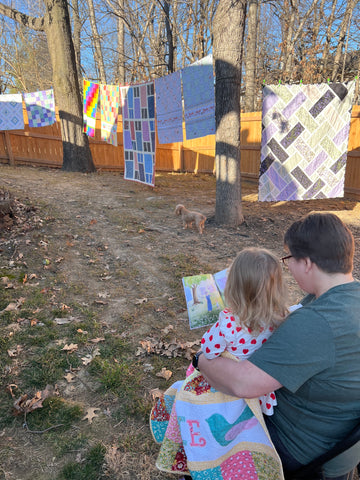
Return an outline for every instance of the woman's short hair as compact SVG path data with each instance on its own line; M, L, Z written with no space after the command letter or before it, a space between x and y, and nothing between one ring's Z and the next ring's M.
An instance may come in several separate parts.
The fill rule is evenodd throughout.
M286 306L287 297L282 275L282 268L280 263L276 256L268 250L263 248L250 247L242 250L237 256L231 265L227 279L224 293L226 305L238 316L241 325L250 328L254 334L260 333L261 329L272 326L276 326L284 320L288 312Z
M311 213L299 220L294 222L285 233L284 240L284 244L295 259L308 258L318 266L323 271L329 273L349 273L353 270L354 240L352 233L339 217L331 213Z

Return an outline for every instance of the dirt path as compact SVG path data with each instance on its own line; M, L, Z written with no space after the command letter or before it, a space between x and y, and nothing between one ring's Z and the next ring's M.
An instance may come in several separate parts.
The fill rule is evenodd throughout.
M236 229L216 225L213 218L215 206L215 181L214 177L173 174L157 175L155 189L124 180L121 176L109 173L86 175L66 173L61 171L0 166L0 188L11 192L29 210L8 230L1 232L1 269L26 272L28 280L32 274L39 288L52 291L50 310L69 309L69 315L80 321L90 312L100 326L102 333L120 336L131 345L134 360L142 362L144 372L149 371L142 380L144 389L167 386L175 379L182 378L187 360L184 354L176 365L169 358L165 366L174 372L168 383L156 376L156 357L136 355L140 340L159 337L164 328L173 325L171 337L187 342L198 340L202 333L199 329L190 331L180 277L197 273L212 273L225 268L240 249L251 244L271 248L279 256L283 255L282 233L293 220L312 210L329 210L335 212L349 224L356 238L357 250L354 274L360 279L360 205L352 200L327 200L270 204L261 204L256 201L256 185L243 183L243 204L245 223ZM61 466L76 454L58 455L43 436L30 436L19 429L19 424L10 423L0 434L0 461L7 480L56 479ZM102 413L93 425L79 424L89 439L101 441L108 450L128 432L143 431L141 443L151 445L146 421L128 419L119 424L110 414L120 400L112 395L99 393L85 369L73 385L60 378L57 385L60 396L83 405L84 409L95 406ZM136 451L138 444L130 443L130 447L116 461L119 467L103 473L103 478L140 478L163 479L172 477L156 472L153 466L157 448L150 447L140 466ZM204 235L200 236L193 230L182 230L180 219L173 214L177 203L200 211L207 216ZM287 276L290 290L290 303L297 301L301 293L291 278ZM17 379L15 374L2 377L2 381L16 384Z

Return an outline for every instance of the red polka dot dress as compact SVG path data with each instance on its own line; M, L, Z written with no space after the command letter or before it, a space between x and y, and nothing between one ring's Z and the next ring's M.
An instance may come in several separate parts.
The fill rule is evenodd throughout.
M261 347L271 335L273 331L272 326L262 331L256 337L251 333L251 329L245 327L241 327L237 316L232 313L229 309L224 309L219 315L219 319L203 336L201 342L201 348L206 358L213 359L219 356L222 352L226 350L238 358L242 360L248 359L254 351ZM263 414L269 415L273 415L273 407L277 404L274 392L270 393L259 398L260 403Z

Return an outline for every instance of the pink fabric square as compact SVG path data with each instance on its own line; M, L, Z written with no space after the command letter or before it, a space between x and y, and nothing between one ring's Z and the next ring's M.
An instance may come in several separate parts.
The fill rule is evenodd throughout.
M168 425L166 432L166 437L176 443L182 444L182 440L180 432L180 430L177 419L175 403L174 401Z
M236 454L230 457L225 461L221 465L221 472L223 476L224 480L228 479L235 480L233 479L244 480L258 480L256 469L252 457L251 452L247 451L241 451Z
M147 108L147 85L143 85L141 86L140 87L140 91L141 107L143 108Z

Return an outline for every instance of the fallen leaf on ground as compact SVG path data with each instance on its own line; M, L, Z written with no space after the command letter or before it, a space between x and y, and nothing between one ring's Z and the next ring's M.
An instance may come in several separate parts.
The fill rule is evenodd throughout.
M28 413L36 409L43 407L42 402L48 397L52 394L52 390L49 385L42 391L38 391L33 398L29 399L27 394L25 394L20 397L14 402L14 406L16 413L20 414L21 413Z
M106 340L105 339L104 337L99 337L97 338L96 338L89 340L93 343L98 343Z
M158 388L153 388L155 389L150 390L150 392L149 392L153 400L156 400L158 398L163 398L164 394L164 392Z
M24 303L25 299L24 297L20 297L16 302L13 302L9 304L8 305L1 313L3 312L10 311L14 311L16 310Z
M84 335L88 334L88 332L83 330L80 328L78 330L77 328L77 333L80 333Z
M175 330L174 329L173 325L169 325L162 330L161 331L162 334L167 335L171 330Z
M6 390L9 391L10 394L12 398L15 398L15 396L13 392L13 389L17 389L19 387L15 384L9 384L8 386L7 384Z
M156 374L156 376L163 378L166 378L164 379L169 380L171 378L172 374L172 372L168 370L164 367L163 367L161 371Z
M22 350L22 347L20 345L16 345L18 346L14 349L11 349L7 350L7 352L10 358L16 357Z
M73 317L69 317L71 318L56 318L54 319L57 325L62 325L70 323Z
M110 294L105 292L101 293L100 291L98 294L99 299L100 298L106 298L110 297Z
M135 301L135 305L146 303L148 300L147 298L141 298L143 299L138 299Z
M71 353L77 350L78 348L78 344L74 344L72 343L68 345L67 344L64 346L62 350L67 352Z
M63 377L67 380L68 384L69 383L73 382L75 377L75 375L74 375L70 372L68 373Z
M90 424L91 424L94 418L98 416L95 412L101 409L97 408L95 408L91 407L87 409L87 413L86 414L83 418L82 420L86 420L87 419Z
M91 354L87 354L86 356L81 358L83 362L83 365L88 365L95 357L100 355L100 352L98 348L96 348Z

